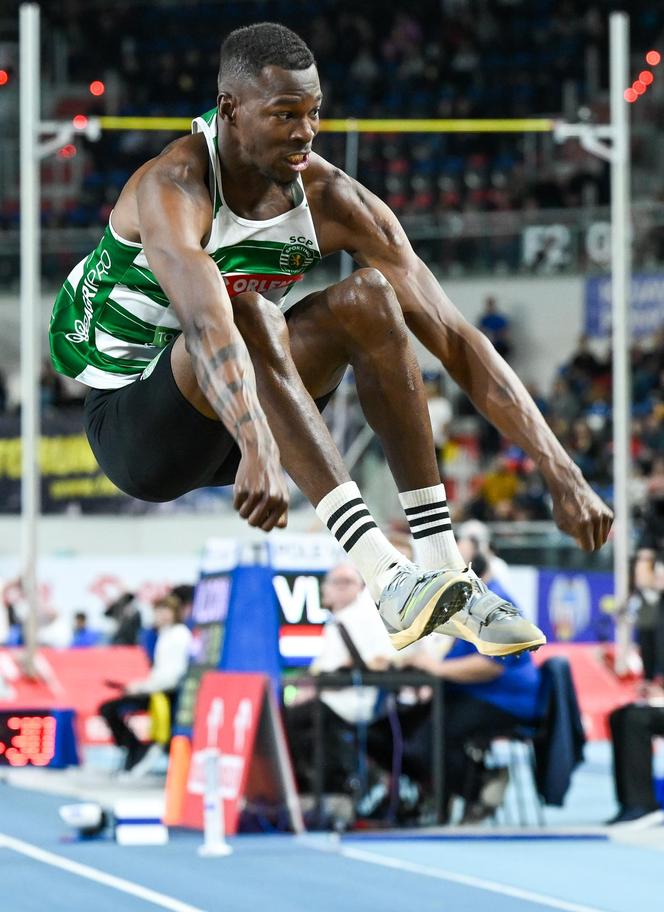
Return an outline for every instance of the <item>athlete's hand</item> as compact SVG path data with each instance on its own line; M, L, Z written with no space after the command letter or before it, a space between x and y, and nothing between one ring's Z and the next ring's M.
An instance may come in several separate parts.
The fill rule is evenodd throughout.
M567 474L565 479L556 478L547 482L553 501L553 517L559 529L573 537L582 549L588 551L599 550L607 540L613 521L613 513L593 490L580 473L571 477Z
M234 485L234 507L249 524L267 532L275 527L282 528L286 526L289 500L285 478L281 465L279 451L275 442L265 435L253 445L244 446Z

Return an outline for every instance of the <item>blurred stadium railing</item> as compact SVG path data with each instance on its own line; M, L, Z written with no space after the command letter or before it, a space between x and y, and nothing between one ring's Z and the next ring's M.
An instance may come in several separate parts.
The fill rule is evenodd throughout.
M608 206L579 208L526 210L428 212L401 214L400 220L417 252L431 268L452 278L470 276L503 275L546 276L585 273L608 273L610 248L610 223ZM50 284L58 284L73 265L97 245L102 225L49 227L42 228L42 276ZM634 248L634 271L657 269L664 261L664 202L643 201L633 204ZM20 236L18 227L11 227L1 232L0 263L0 282L9 286L18 281L18 263Z

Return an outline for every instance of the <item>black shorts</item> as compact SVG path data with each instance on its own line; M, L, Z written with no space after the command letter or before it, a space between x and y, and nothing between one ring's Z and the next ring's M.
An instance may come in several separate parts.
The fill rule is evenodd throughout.
M171 343L162 353L150 375L118 389L90 389L85 402L84 415L85 430L92 450L102 470L117 487L129 495L143 501L167 502L198 488L233 484L240 460L240 450L222 422L203 416L179 391L171 369ZM331 397L330 393L315 402L321 412Z

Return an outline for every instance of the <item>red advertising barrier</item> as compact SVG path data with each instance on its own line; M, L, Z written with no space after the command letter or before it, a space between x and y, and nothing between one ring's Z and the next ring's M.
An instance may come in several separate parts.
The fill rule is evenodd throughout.
M97 714L98 705L119 695L119 689L105 685L108 680L121 684L147 676L149 664L141 647L111 646L64 650L44 648L37 653L38 681L24 676L21 661L22 649L0 647L0 711L39 709L72 709L76 712L78 745L96 745L110 743L106 725ZM568 644L548 644L533 655L538 664L549 656L561 654L569 659L587 735L591 739L608 738L606 718L614 708L636 699L636 679L620 680L612 671L608 657L611 647L604 644ZM238 732L244 731L244 742L238 733L238 745L254 744L263 703L271 704L273 699L266 696L265 679L258 675L207 673L203 681L218 681L207 685L205 706L198 700L194 749L202 750L207 744L207 720L215 694L224 700L225 718L233 721L238 713ZM234 728L225 726L224 742L216 745L224 752L230 747L229 756L244 756L243 752L235 749ZM218 695L215 690L221 679L236 679L236 685L225 684ZM274 725L281 729L275 710ZM197 799L199 811L202 805L200 795ZM247 719L251 719L251 729L247 729Z
M45 648L39 650L36 659L38 679L28 678L24 673L22 663L23 650L19 648L0 648L0 710L55 709L73 709L76 714L77 739L80 745L106 744L110 742L108 730L104 722L96 713L101 702L118 697L120 690L105 683L111 681L121 684L148 676L149 663L142 647L126 646L110 646L60 650Z
M183 806L182 826L203 829L203 797L205 785L205 761L210 749L217 749L221 755L219 785L219 792L223 807L226 833L231 835L237 832L240 812L245 805L253 800L272 806L281 805L288 811L293 829L298 832L303 828L292 769L276 703L266 674L207 672L203 677L197 701L190 766Z

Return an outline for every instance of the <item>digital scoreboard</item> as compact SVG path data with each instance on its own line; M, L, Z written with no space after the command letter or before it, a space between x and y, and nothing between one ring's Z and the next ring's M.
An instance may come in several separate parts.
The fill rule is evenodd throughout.
M57 712L22 711L0 711L0 764L13 767L24 767L30 765L40 767L45 767L52 763L56 756L56 737L58 721Z
M179 733L188 733L193 728L197 696L202 676L209 670L217 670L222 659L226 623L230 601L231 577L227 572L202 576L196 587L192 611L193 631L192 653L188 672L180 688L175 719L175 730Z
M0 710L0 765L18 768L30 766L62 768L79 763L74 726L75 712L71 709L14 708L10 710Z

